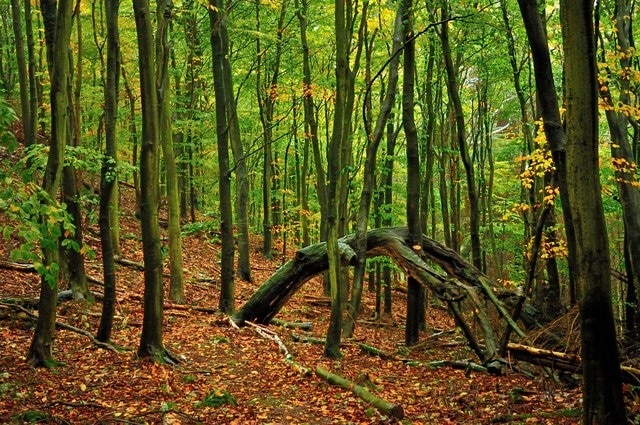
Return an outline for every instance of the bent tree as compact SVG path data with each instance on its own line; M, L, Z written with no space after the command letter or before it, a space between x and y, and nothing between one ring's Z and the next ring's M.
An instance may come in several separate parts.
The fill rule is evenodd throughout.
M477 356L485 363L489 363L498 356L495 333L489 319L490 314L496 315L520 337L526 336L514 322L497 296L495 292L507 292L494 287L482 273L453 250L423 235L417 245L410 237L406 227L372 229L366 233L367 257L386 255L393 259L403 270L420 284L428 289L447 306ZM277 270L232 317L235 324L242 325L246 320L267 325L290 298L306 281L330 268L327 243L318 243L298 251L293 259ZM337 241L339 261L343 266L356 264L357 258L354 248L356 244L356 235L347 235ZM416 253L416 244L429 264ZM476 335L476 327L483 335ZM434 268L431 263L437 265L441 270ZM493 306L490 310L487 305Z

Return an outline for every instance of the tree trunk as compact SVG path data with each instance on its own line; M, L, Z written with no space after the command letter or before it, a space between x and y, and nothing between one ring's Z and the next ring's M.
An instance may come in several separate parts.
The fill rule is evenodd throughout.
M414 115L415 53L415 41L413 37L413 0L402 0L402 13L404 50L402 108L402 122L406 139L407 171L407 190L406 213L408 229L412 246L419 246L422 235L422 230L420 210L420 166L418 138ZM407 283L408 287L407 296L407 310L405 332L405 345L410 346L415 345L419 340L420 318L425 316L419 311L424 308L424 299L421 286L415 278L410 276ZM416 249L417 255L421 254L419 249Z
M168 354L163 345L163 289L162 256L160 248L160 236L158 220L158 188L159 184L158 167L159 131L157 93L155 83L155 67L151 21L151 13L148 0L134 0L133 5L136 27L140 76L140 84L142 107L142 141L140 161L141 206L140 213L142 232L144 266L144 313L140 345L137 353L139 357L149 357L157 361L174 362L172 356Z
M13 29L15 41L15 50L19 83L20 104L22 115L23 134L25 145L30 146L33 142L36 136L32 133L36 130L32 125L32 121L30 105L27 64L25 54L20 4L19 0L11 0L11 6Z
M42 188L49 195L49 202L56 202L62 174L65 145L69 135L69 118L68 89L69 70L68 53L71 30L72 2L68 0L60 0L57 6L48 2L42 2L43 20L48 23L44 30L47 37L48 53L51 82L51 138L47 163L44 173ZM48 241L54 247L42 246L44 267L49 271L41 277L39 313L34 334L26 360L32 365L49 367L54 365L52 349L56 317L56 304L59 256L58 249L58 238Z
M555 86L549 50L544 24L538 11L536 2L531 0L518 0L519 6L527 34L534 66L534 71L539 104L541 109L545 134L551 150L555 171L555 176L560 192L567 244L570 253L575 251L575 232L572 218L570 201L568 197L566 159L566 138L559 110L559 104ZM576 304L579 294L572 273L569 273L569 294L571 307ZM577 269L573 255L568 255L569 270Z
M455 117L457 143L463 165L465 170L469 208L469 218L472 262L477 268L482 269L480 234L480 215L478 197L474 171L472 162L469 155L466 137L464 114L460 98L459 89L459 84L450 49L448 22L441 26L440 36L441 40L443 57L447 74L447 86ZM442 20L448 19L449 15L449 3L445 0L442 9Z
M628 133L629 119L623 112L617 110L616 105L626 106L633 104L630 95L630 86L631 80L625 72L632 67L631 28L631 7L628 0L618 0L616 4L616 46L619 57L619 67L624 73L618 76L608 71L609 77L617 82L619 86L619 93L617 103L613 100L611 91L606 80L603 80L600 93L606 105L605 114L609 128L611 139L611 152L623 215L625 238L625 250L629 258L627 272L630 284L634 286L633 293L637 295L630 301L637 312L640 307L640 301L637 297L640 292L640 192L635 171L635 160ZM640 327L636 321L627 321L629 333L635 334Z
M342 166L342 151L348 135L345 123L349 122L347 99L349 87L349 62L347 17L346 6L344 0L335 0L336 65L335 69L336 81L336 89L335 112L333 124L333 131L327 155L328 173L327 192L328 206L326 219L327 223L327 246L329 283L332 303L329 327L327 335L324 353L326 357L335 359L341 357L340 344L342 328L343 283L340 267L340 258L338 246L339 224L339 185Z
M166 171L166 177L168 208L168 225L170 276L170 285L169 294L172 301L180 304L184 302L184 287L182 249L182 238L180 224L180 212L179 199L178 176L173 146L171 101L169 78L169 59L171 47L169 41L168 32L171 24L173 4L168 0L157 0L156 16L157 20L156 49L156 87L158 99L158 109L159 135Z
M105 136L106 146L101 169L101 191L99 211L99 219L103 265L104 295L100 322L96 338L103 342L109 342L112 330L116 299L116 272L115 268L113 236L110 230L112 225L110 211L115 193L113 189L117 182L117 153L116 130L119 79L120 65L120 56L118 22L119 0L105 2L105 17L107 28L107 52L105 98Z
M210 0L213 7L208 9L212 31L211 36L211 44L213 52L213 65L214 87L216 102L216 131L218 142L219 190L219 201L222 242L221 263L221 289L219 307L223 312L230 314L234 312L234 259L235 243L233 235L233 224L231 190L231 173L229 163L229 125L228 120L229 114L227 110L228 103L225 74L225 58L229 55L228 37L226 27L226 20L224 4L224 0Z
M622 424L627 420L623 401L620 368L611 299L610 264L606 224L602 204L599 178L598 133L598 106L594 36L593 5L590 1L572 0L562 0L561 5L562 27L564 40L567 141L567 182L569 199L576 232L575 260L578 267L571 271L575 276L581 295L579 301L581 324L583 367L583 424L588 425Z
M397 90L399 59L398 52L401 46L401 33L402 27L401 12L399 8L395 22L392 52L394 56L389 66L389 78L386 92L373 133L367 135L367 146L363 177L363 186L359 204L356 234L356 253L359 261L354 269L352 297L349 305L347 317L344 324L343 334L348 338L352 337L361 301L366 262L366 235L372 194L374 190L375 180L375 169L377 165L377 153L379 145L384 135L385 129L394 104ZM368 87L367 92L370 97L372 81Z

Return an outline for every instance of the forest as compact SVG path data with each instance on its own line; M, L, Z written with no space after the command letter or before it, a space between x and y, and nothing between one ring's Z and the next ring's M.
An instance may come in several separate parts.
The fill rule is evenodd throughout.
M474 2L455 0L172 0L0 0L0 411L0 423L104 424L333 423L477 424L510 423L614 425L640 422L640 186L637 164L640 154L640 58L635 47L637 4L631 0L490 0Z

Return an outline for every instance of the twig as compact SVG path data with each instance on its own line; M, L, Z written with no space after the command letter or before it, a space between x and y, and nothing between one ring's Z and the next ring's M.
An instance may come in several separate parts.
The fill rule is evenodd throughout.
M296 362L293 357L289 352L286 346L282 341L279 336L276 332L271 330L264 326L253 323L249 321L247 321L244 323L254 328L255 331L261 336L265 338L276 342L278 346L280 351L284 354L285 362L292 366L295 370L304 376L311 375L312 371L308 368Z

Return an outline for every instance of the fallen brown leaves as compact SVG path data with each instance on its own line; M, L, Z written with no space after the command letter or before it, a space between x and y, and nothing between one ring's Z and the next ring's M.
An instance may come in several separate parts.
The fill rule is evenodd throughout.
M0 319L0 423L19 423L38 420L50 423L90 424L122 423L137 424L261 424L268 423L359 424L391 422L348 390L330 385L313 375L302 374L286 360L278 340L286 347L291 358L300 365L313 370L320 365L355 382L367 381L369 390L377 396L403 407L407 424L475 424L508 423L569 424L579 423L580 391L567 389L538 373L533 380L512 372L500 377L444 367L437 369L403 363L402 358L420 361L475 359L466 347L455 332L445 332L410 352L403 347L402 314L405 294L395 293L394 308L398 314L382 323L371 320L374 296L365 293L363 321L356 329L355 340L396 356L383 358L365 353L357 343L347 343L341 348L345 358L335 362L323 359L321 344L295 342L292 336L303 330L269 327L278 338L263 338L251 326L235 330L221 314L206 311L217 306L217 246L196 237L185 238L184 251L187 303L198 308L166 308L164 334L165 346L184 360L177 368L137 360L134 356L139 341L142 306L143 277L141 272L121 265L117 270L118 298L113 344L127 350L116 353L97 348L86 337L65 329L58 330L54 353L61 366L51 369L30 369L24 360L33 330L33 321L14 312ZM278 317L291 322L313 321L313 331L304 335L323 338L328 323L329 307L308 301L323 298L320 280L313 280L295 295ZM0 297L38 296L37 276L10 270L0 270ZM59 320L90 332L96 331L101 307L67 302L59 307ZM267 261L254 251L252 261L255 284L237 282L237 306L242 304L279 264ZM427 324L438 331L454 329L454 323L444 311L431 307ZM123 254L134 261L141 261L139 242L134 238L123 238ZM123 220L123 235L138 233L136 220ZM101 275L100 256L86 268L95 278ZM203 277L213 277L214 283L196 282ZM423 340L437 331L426 331Z

